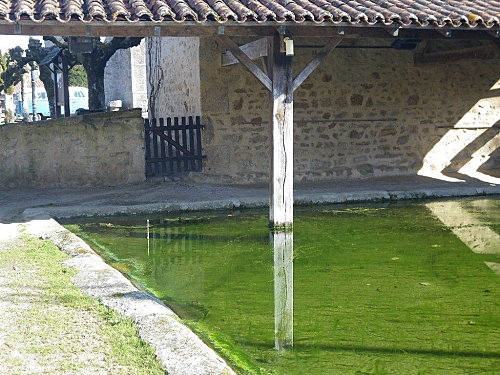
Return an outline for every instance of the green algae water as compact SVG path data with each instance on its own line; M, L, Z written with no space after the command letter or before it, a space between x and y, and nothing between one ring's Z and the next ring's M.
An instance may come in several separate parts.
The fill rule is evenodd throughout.
M325 207L296 211L293 234L289 233L282 239L267 229L267 212L230 212L182 216L114 217L91 222L86 220L66 225L82 237L111 264L125 274L139 286L160 298L241 374L277 374L281 375L316 374L374 374L500 374L500 201L496 198L437 201L406 205Z

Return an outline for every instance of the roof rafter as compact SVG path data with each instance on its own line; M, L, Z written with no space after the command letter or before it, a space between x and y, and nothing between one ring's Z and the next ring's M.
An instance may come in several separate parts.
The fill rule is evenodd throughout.
M30 21L21 21L17 23L4 23L0 22L0 35L29 35L86 36L169 36L175 37L186 36L211 37L219 34L220 25L213 22L198 23L194 22L174 23L159 23L139 22L135 23L117 22L110 24L105 22L88 24L76 21L63 24L57 21L45 21L41 23L34 23ZM278 24L274 22L270 22L262 24L224 24L224 34L228 36L251 36L262 37L274 35L279 27L284 26L295 37L332 37L340 35L345 38L397 38L392 34L387 32L387 28L381 26L341 25L321 25L299 24L294 23ZM398 29L397 39L448 39L441 33L442 29L434 27L423 27L417 28L407 27ZM486 29L453 29L452 39L495 39L500 37L500 33L494 30Z

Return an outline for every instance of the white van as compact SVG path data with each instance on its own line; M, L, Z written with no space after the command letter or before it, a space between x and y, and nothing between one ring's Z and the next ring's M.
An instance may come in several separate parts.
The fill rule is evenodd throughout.
M88 109L88 89L84 87L76 87L70 86L69 91L70 113L73 114L79 109ZM35 110L37 114L37 118L40 119L48 118L51 116L48 98L46 91L42 88L37 88L35 92ZM27 113L32 114L32 107L31 92L24 96L28 99L24 102L24 107ZM16 107L16 115L22 117L23 111L23 104L21 100L18 100ZM64 107L62 107L60 112L64 113Z
M84 87L69 87L70 107L70 113L75 113L79 109L88 109L88 89Z

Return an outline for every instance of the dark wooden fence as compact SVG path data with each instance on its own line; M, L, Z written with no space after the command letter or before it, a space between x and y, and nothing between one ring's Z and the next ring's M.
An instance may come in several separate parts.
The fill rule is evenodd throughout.
M201 171L202 167L202 160L205 156L202 155L201 131L204 127L201 123L200 116L191 117L181 117L167 118L166 121L162 118L158 119L145 119L145 143L146 165L146 176L150 177L155 176L166 176L178 174L191 171Z

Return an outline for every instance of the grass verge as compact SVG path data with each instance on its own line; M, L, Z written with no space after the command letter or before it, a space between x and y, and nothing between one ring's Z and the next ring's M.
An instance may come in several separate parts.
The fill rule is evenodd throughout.
M37 373L42 374L106 374L149 375L165 373L154 354L154 349L139 338L136 327L131 320L122 316L89 297L71 283L71 278L76 271L62 264L69 257L60 251L50 242L23 235L19 240L0 249L0 311L2 318L0 325L0 373L17 374Z

